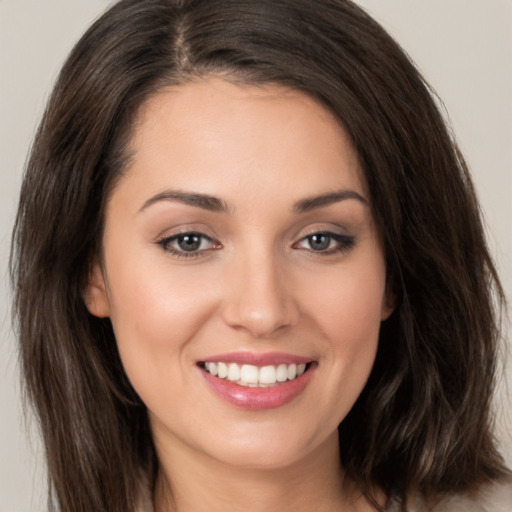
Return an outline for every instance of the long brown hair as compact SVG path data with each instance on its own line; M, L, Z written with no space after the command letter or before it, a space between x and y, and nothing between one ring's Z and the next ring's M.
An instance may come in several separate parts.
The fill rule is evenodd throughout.
M493 441L491 404L499 333L495 304L504 298L485 240L478 206L466 165L443 121L428 86L395 41L357 5L344 0L121 0L96 21L75 47L62 70L38 132L26 170L13 237L11 267L22 368L28 397L37 412L45 445L50 487L50 501L64 512L133 512L141 474L153 478L157 463L145 409L124 374L109 319L97 319L88 313L81 298L91 262L101 245L104 204L123 171L133 121L141 104L164 85L183 83L213 73L247 84L279 83L307 93L329 108L351 136L365 174L374 214L384 245L389 285L396 298L396 311L382 326L378 353L372 374L360 398L340 427L340 457L345 468L368 495L377 487L404 503L412 490L427 496L471 490L506 473Z

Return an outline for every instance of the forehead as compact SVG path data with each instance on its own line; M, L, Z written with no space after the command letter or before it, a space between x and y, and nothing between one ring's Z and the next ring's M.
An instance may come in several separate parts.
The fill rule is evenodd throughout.
M130 147L131 159L124 176L133 180L136 188L155 189L165 186L175 188L196 189L201 192L224 196L223 192L236 194L236 186L245 187L245 192L259 189L270 182L274 190L295 190L298 197L330 189L351 187L364 194L365 186L356 153L346 132L330 111L306 94L278 85L255 86L234 84L216 77L166 88L149 98L142 106L135 122Z

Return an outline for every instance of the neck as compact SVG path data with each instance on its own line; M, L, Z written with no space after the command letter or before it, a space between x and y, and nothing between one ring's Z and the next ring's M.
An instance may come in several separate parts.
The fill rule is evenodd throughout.
M159 453L160 466L155 489L155 512L218 512L228 510L246 510L252 512L311 510L318 512L328 512L351 511L364 512L374 510L345 478L339 461L338 439L334 436L313 453L301 460L284 468L258 468L231 466L203 455L199 456L186 446L178 450L156 449Z

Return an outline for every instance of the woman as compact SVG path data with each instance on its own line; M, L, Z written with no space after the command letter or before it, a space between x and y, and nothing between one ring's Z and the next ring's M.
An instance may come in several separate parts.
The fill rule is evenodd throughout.
M492 299L503 295L484 240L478 208L467 170L420 75L383 29L351 2L329 0L203 1L128 0L117 3L87 31L65 64L37 136L22 189L12 257L22 361L27 387L42 424L53 500L63 511L208 510L414 510L473 506L473 498L488 503L505 488L488 485L509 476L492 441L490 405L499 332Z

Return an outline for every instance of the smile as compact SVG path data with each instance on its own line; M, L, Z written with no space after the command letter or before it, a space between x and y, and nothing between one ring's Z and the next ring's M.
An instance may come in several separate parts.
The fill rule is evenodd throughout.
M212 376L227 380L241 386L266 388L280 385L288 381L292 381L301 376L306 370L307 364L303 363L297 364L293 363L289 364L269 365L260 367L250 364L229 363L220 361L221 362L206 362L201 364L201 367Z
M281 353L253 354L245 352L218 355L196 363L200 370L207 386L218 398L237 408L257 410L281 407L299 397L304 392L316 371L318 367L318 362L305 357Z

